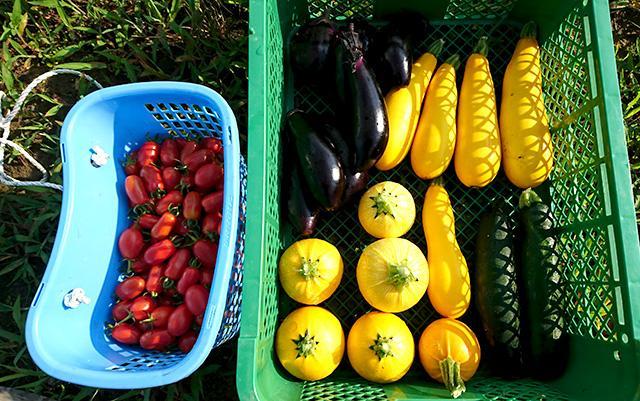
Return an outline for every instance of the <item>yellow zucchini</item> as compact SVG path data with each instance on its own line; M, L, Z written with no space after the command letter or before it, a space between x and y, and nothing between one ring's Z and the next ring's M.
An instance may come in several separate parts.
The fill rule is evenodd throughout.
M405 87L399 87L389 92L385 98L389 127L389 138L383 154L375 166L382 171L386 171L395 167L403 161L410 149L418 122L424 96L437 64L437 59L443 47L444 40L440 39L433 44L428 51L421 56L412 66L410 83Z
M542 82L540 62L540 49L535 37L535 24L531 22L523 27L520 39L504 75L500 120L500 125L504 170L509 180L515 185L524 189L537 186L546 180L553 166L553 151L547 116L543 101Z
M441 175L449 165L453 156L456 139L456 112L458 96L456 82L456 69L459 64L459 57L455 55L448 59L438 68L429 85L411 149L411 164L416 175L423 179L432 179Z
M422 214L423 226L427 244L430 281L428 289L428 295L432 305L438 313L445 317L457 318L463 315L469 307L471 296L470 278L467 263L456 240L454 215L448 194L442 184L441 179L433 180L426 193Z
M456 173L460 181L468 187L483 187L489 184L496 176L499 170L501 158L500 137L494 84L492 78L487 57L488 49L486 37L482 37L473 53L467 60L460 92L457 119L457 139L454 157L454 164Z

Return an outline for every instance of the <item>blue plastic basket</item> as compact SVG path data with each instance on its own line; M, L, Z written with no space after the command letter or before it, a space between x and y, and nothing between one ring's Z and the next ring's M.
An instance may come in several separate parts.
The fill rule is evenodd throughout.
M122 389L144 388L172 383L189 375L203 363L211 349L233 337L239 329L244 248L244 227L246 196L246 168L240 152L236 120L226 101L216 92L200 85L171 82L154 82L123 85L99 90L89 95L76 104L65 119L61 136L64 182L63 202L56 240L46 271L32 303L26 326L27 346L34 361L46 373L61 380L94 387ZM117 245L118 234L128 226L128 204L124 188L125 175L120 163L127 152L140 146L148 135L221 138L224 146L224 201L222 227L212 288L200 335L190 353L146 351L138 347L123 346L112 340L105 328L114 299L114 289L120 278L121 257ZM66 308L63 303L64 295L74 288L82 288L91 299L90 303L74 309ZM107 165L95 168L90 161L92 151L97 145L110 155Z

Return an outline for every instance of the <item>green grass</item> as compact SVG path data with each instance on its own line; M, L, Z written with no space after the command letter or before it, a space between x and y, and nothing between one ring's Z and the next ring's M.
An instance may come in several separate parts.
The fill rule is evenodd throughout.
M238 118L241 135L246 131L247 71L247 0L91 1L49 0L14 1L0 0L1 23L0 88L9 94L2 111L12 105L21 90L37 75L58 66L86 71L105 85L137 81L168 79L201 83L218 90L230 103ZM26 351L23 332L28 305L46 265L56 232L61 195L54 191L33 189L16 191L0 188L0 386L18 387L59 400L194 400L235 398L235 341L213 351L207 362L194 375L177 384L151 390L123 392L99 390L66 384L48 377L36 368ZM35 154L51 172L53 181L60 182L61 164L58 152L58 135L64 117L73 103L90 90L84 82L63 77L53 79L30 98L23 113L14 126L12 138ZM640 17L640 1L614 1L614 25L617 43L618 67L626 119L631 162L636 189L640 183ZM38 177L14 154L10 154L9 172L18 177Z

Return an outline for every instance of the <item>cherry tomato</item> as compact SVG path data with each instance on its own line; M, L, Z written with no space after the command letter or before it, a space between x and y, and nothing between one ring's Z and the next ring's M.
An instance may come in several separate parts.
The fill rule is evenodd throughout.
M223 168L217 163L209 163L205 164L198 169L195 174L195 182L196 186L202 190L208 190L216 186L223 181Z
M162 305L158 306L150 313L149 318L141 322L145 326L143 326L146 331L154 329L166 329L169 317L173 312L175 308L172 306Z
M175 165L179 156L179 145L175 140L171 139L167 139L162 142L160 149L160 159L164 167L165 166L169 166L171 167Z
M118 243L118 247L121 254L123 258L128 259L133 259L137 257L143 249L144 245L144 240L140 229L134 226L131 226L122 232L119 238Z
M204 286L200 285L193 285L187 289L184 295L185 304L191 313L196 316L202 315L205 312L209 297L209 292Z
M175 309L169 318L167 326L167 331L173 336L180 336L186 333L190 328L193 321L194 316L189 310L185 304L181 304Z
M184 248L176 251L176 252L170 259L164 272L165 276L174 281L179 279L182 275L185 269L188 265L189 261L191 257L191 253L188 249Z
M129 266L129 270L137 274L141 274L144 273L149 270L150 266L147 264L141 259L137 259L130 262Z
M140 345L143 349L152 350L157 350L161 351L165 349L172 344L175 340L173 336L169 334L167 330L155 330L155 329L142 334L139 340Z
M149 271L149 275L146 282L146 290L153 295L157 295L163 291L162 280L164 273L164 269L161 265L156 265L151 267Z
M152 141L147 141L138 149L137 158L138 163L140 167L147 166L153 164L157 162L159 157L159 146L156 142Z
M201 195L197 192L193 191L188 193L184 198L183 205L183 216L188 220L197 220L200 218L201 208L202 210L201 201Z
M174 302L171 297L166 295L163 295L158 297L156 303L160 306L172 306L173 308Z
M204 316L202 315L198 316L196 316L195 321L195 322L199 327L202 326Z
M202 206L206 213L213 213L218 212L222 210L224 195L223 190L221 190L216 192L208 194L202 198Z
M118 322L128 317L130 312L131 300L121 301L112 306L112 316L115 321Z
M151 296L146 295L137 298L133 301L130 308L131 312L136 320L140 321L148 318L150 313L154 310L156 306L154 301Z
M214 273L213 269L206 269L206 268L202 270L201 275L201 284L208 288L211 284L213 279L213 275Z
M197 142L193 141L186 141L182 147L180 154L180 160L184 161L187 156L195 152L198 148L199 147Z
M178 216L178 220L176 224L175 229L176 234L181 235L183 236L188 234L189 233L189 229L186 224L186 221L183 216Z
M128 154L124 163L124 167L125 173L127 176L132 175L136 175L140 172L140 168L137 164L137 153L138 152L134 151Z
M197 339L197 335L196 333L192 331L188 331L188 332L182 335L178 340L178 347L182 352L187 353L192 349Z
M150 234L152 239L163 239L169 236L173 230L177 220L176 216L169 212L164 212L160 217L156 224L152 228Z
M183 163L187 168L191 172L195 172L202 166L213 159L213 152L208 149L202 149L194 152L186 156L182 159Z
M145 183L145 187L150 194L156 193L165 189L164 183L162 179L161 171L156 167L152 165L146 165L141 168L140 172L140 176Z
M159 218L158 216L151 214L147 213L140 216L139 215L138 222L139 226L145 229L150 229L158 222Z
M184 272L182 276L178 282L176 286L177 291L181 294L185 294L188 288L198 283L201 279L201 273L198 269L191 267L187 267Z
M176 138L175 141L178 145L178 148L181 150L183 148L187 141L185 138L179 137L180 138Z
M163 181L167 190L173 190L179 185L182 178L182 174L177 170L173 167L164 167L161 173Z
M170 206L174 207L182 204L183 198L182 194L178 190L173 190L167 194L159 200L155 210L157 214L162 214L168 211Z
M124 301L132 299L140 295L145 288L145 281L142 277L138 276L133 276L121 282L116 286L115 292L118 298Z
M192 248L192 251L197 260L206 268L210 268L214 267L216 262L217 256L217 251L218 247L217 243L210 241L201 239L195 242Z
M215 154L219 154L223 152L223 146L221 140L216 138L206 138L202 140L201 145L204 148L212 150Z
M149 202L149 197L148 193L145 188L144 181L139 176L135 175L128 175L125 180L125 191L129 200L132 205L138 205L143 204Z
M172 256L176 251L174 244L168 239L164 239L150 246L144 253L144 260L147 264L152 265L160 264Z
M207 214L203 217L202 222L202 233L207 234L212 234L216 232L217 227L218 223L217 220L217 216L213 214Z
M111 334L114 339L119 342L123 344L133 345L138 343L141 338L141 334L139 329L134 326L130 324L125 323L121 323L113 328Z

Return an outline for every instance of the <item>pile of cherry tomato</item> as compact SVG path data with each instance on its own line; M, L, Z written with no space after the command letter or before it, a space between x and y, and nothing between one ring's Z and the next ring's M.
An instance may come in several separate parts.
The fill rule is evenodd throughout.
M152 140L145 142L138 150L130 152L124 164L126 174L125 189L130 205L131 226L122 232L117 244L126 266L126 278L117 285L115 292L118 300L112 309L113 323L109 324L112 337L120 343L139 346L151 350L166 350L176 345L184 352L190 351L196 341L208 300L216 258L222 218L223 190L223 154L220 139L208 138L198 141L168 138L162 141Z

